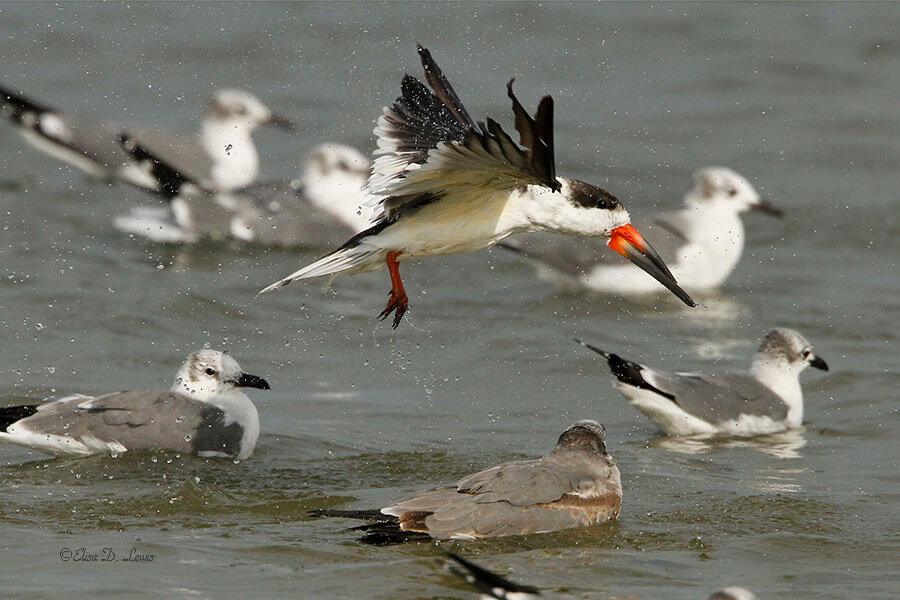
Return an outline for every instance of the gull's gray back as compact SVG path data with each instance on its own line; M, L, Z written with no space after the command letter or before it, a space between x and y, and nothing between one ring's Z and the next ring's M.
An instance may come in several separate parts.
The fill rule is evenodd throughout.
M190 212L190 230L201 238L217 240L233 239L239 237L234 233L233 224L236 218L252 232L252 242L263 245L283 247L328 248L356 233L336 217L314 205L287 182L253 184L238 192L218 193L194 190L178 196L175 201L182 203Z
M754 378L748 375L730 374L712 376L701 374L671 374L653 369L653 384L661 390L673 395L677 404L685 411L710 423L735 420L742 415L765 415L777 420L783 420L787 418L788 406L774 392Z
M110 394L94 398L82 396L70 401L42 406L37 413L19 422L30 430L43 434L66 436L77 440L84 436L90 436L105 442L117 442L129 450L162 448L186 453L217 452L233 455L238 453L243 430L236 422L225 427L223 411L209 404L197 401L177 393L137 390ZM90 408L84 410L76 407L90 401Z

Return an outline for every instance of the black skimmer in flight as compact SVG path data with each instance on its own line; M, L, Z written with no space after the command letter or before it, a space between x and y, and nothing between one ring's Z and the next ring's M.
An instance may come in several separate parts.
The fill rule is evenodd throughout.
M555 176L552 97L542 98L534 118L529 116L512 91L512 80L506 85L522 147L516 144L493 119L474 122L427 49L417 46L431 92L419 80L407 75L402 82L402 94L382 115L375 130L378 140L373 171L366 185L371 201L381 209L371 227L357 234L332 253L263 289L260 293L276 290L296 280L330 275L376 271L388 267L392 284L389 302L379 317L383 319L394 312L393 327L397 328L409 303L398 269L398 263L411 258L476 251L493 245L513 233L543 231L605 238L609 246L652 275L690 307L696 303L682 290L656 251L630 223L630 217L620 202L610 193L589 183Z

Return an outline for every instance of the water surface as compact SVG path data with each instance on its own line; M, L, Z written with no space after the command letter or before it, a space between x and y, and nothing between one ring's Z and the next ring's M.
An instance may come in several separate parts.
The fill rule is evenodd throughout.
M642 299L561 295L501 250L403 265L412 308L400 330L375 321L389 283L384 273L341 280L327 294L316 281L253 300L256 291L314 257L312 253L212 244L189 247L153 245L115 232L110 219L135 205L156 202L137 191L92 182L30 149L6 126L0 153L0 329L4 341L0 401L7 403L139 387L167 387L183 356L206 343L230 349L246 370L267 377L274 391L254 394L264 428L257 453L242 463L154 453L58 461L12 446L0 447L0 586L10 597L74 597L471 598L472 594L442 569L441 547L429 543L377 549L356 544L343 521L307 520L307 509L342 506L373 507L503 460L544 454L566 426L583 417L602 421L623 475L625 497L619 522L581 531L446 546L524 582L606 598L702 598L724 584L746 585L763 598L894 598L898 587L897 317L900 312L898 192L900 65L900 8L891 4L724 4L600 5L220 4L131 6L8 4L0 6L3 82L82 117L191 129L206 95L218 86L243 86L301 124L295 136L259 131L264 178L293 177L304 149L334 139L371 151L371 130L382 105L396 96L402 73L419 74L413 41L428 44L474 115L490 114L512 130L503 84L516 74L519 97L530 107L546 92L555 95L559 172L610 188L637 215L676 207L694 168L713 164L734 167L788 214L783 222L747 215L748 246L740 266L719 293L701 298L706 308L691 310L666 297ZM717 370L744 367L763 334L776 325L797 328L833 368L804 375L808 420L803 431L757 440L699 446L663 438L612 389L605 365L570 340L573 335L662 368ZM60 559L61 548L151 555L152 562L77 563Z

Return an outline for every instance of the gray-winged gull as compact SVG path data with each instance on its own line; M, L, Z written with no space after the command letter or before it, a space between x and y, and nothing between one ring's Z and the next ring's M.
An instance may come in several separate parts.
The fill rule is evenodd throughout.
M772 433L800 426L803 418L803 396L798 375L809 366L828 371L828 366L824 360L814 355L810 343L793 329L774 329L767 334L753 357L749 374L706 375L701 373L676 372L671 373L624 359L619 356L578 340L582 344L605 357L616 379L615 386L625 396L629 403L655 423L663 432L675 435L702 435L707 434L752 435Z
M560 435L556 447L546 456L538 459L513 461L488 468L463 478L452 486L435 488L379 510L315 510L310 515L374 520L374 523L355 528L366 532L361 542L379 545L426 538L447 539L468 539L533 534L594 525L616 518L620 509L622 490L619 471L606 449L604 427L595 421L585 419L573 425Z
M477 590L482 593L482 600L498 599L503 600L572 600L576 596L556 593L549 593L533 586L523 585L509 580L481 566L450 552L446 552L447 556L453 561L448 567L451 572L463 579ZM756 600L756 596L747 589L740 587L729 587L716 591L708 600Z
M164 207L139 207L114 219L115 226L120 230L159 242L196 242L204 240L234 240L267 246L298 247L321 249L327 248L368 226L370 210L361 206L364 196L361 188L369 172L370 162L352 147L331 143L316 145L304 158L300 178L289 182L258 183L237 191L225 192L205 189L152 153L126 134L122 140L124 148L149 175L159 181L159 193L169 204Z
M662 214L645 222L639 222L639 229L651 237L658 252L682 287L694 291L716 288L722 284L734 270L742 254L745 236L741 214L749 210L757 210L781 217L782 211L762 199L754 188L744 177L726 167L706 167L694 173L694 187L685 195L683 209ZM590 238L561 238L544 234L529 234L512 237L500 243L502 247L515 251L534 261L539 269L539 275L563 289L576 290L582 289L623 294L657 293L665 290L656 281L637 272L633 266L614 260L601 241Z
M193 135L160 130L156 128L127 128L144 146L193 179L212 189L231 190L244 187L256 181L259 169L259 159L252 137L253 130L260 124L270 124L290 129L294 126L288 120L276 115L249 92L235 89L220 89L209 100L198 134ZM0 87L0 115L16 126L25 140L38 149L91 175L106 180L120 180L139 187L155 189L156 182L134 164L120 146L118 138L122 127L78 120L4 87Z
M166 392L142 390L118 392L95 397L77 394L44 404L0 408L0 439L53 455L84 455L122 452L141 449L161 449L212 457L225 456L243 459L253 454L259 432L259 418L255 406L239 388L248 387L269 390L269 384L260 377L244 373L236 361L227 353L205 349L191 354L179 369L172 387Z
M393 326L398 326L409 304L397 263L414 258L477 251L491 246L515 232L540 231L600 237L608 241L611 247L652 275L690 307L694 302L679 286L650 244L630 225L628 212L612 194L588 183L556 176L553 131L553 99L545 95L533 119L515 97L510 80L507 89L523 149L493 120L474 122L426 48L417 48L431 91L410 75L403 78L400 98L384 110L375 130L378 139L372 175L367 182L369 205L381 209L372 226L343 243L337 250L264 288L261 293L272 291L300 279L375 271L388 267L392 284L389 301L379 317L383 319L394 313Z

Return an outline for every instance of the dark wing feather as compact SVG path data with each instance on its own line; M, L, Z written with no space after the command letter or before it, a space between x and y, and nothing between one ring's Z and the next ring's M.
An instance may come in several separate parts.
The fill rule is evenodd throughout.
M366 187L372 197L366 205L381 207L383 212L376 216L376 221L394 219L402 212L419 206L445 194L453 187L485 187L489 189L512 189L526 185L545 185L558 192L560 185L556 179L553 152L552 98L546 97L541 101L535 119L531 118L512 93L511 82L508 88L524 150L513 141L496 122L490 119L480 126L473 121L448 81L427 50L420 46L419 51L426 77L434 92L430 92L421 82L408 75L403 78L400 97L380 116L375 132L379 139L373 170Z
M546 96L540 101L535 120L530 117L513 92L514 77L507 84L508 95L512 102L515 119L515 128L519 132L521 144L528 149L526 154L530 169L541 177L545 185L558 192L561 184L556 180L553 141L553 102L552 97Z
M60 113L53 108L39 103L0 85L0 114L9 119L18 125L27 126L25 122L25 113L29 112L39 115L46 112L58 114Z
M466 128L475 128L475 124L464 107L450 84L428 50L417 43L417 48L425 73L427 81L433 90L436 96Z
M133 138L131 134L123 132L119 136L119 142L126 153L142 168L146 169L157 185L155 191L164 198L170 201L180 193L184 185L188 183L194 183L194 180L159 157Z
M462 568L451 566L451 572L462 578L478 590L494 598L504 598L507 594L515 592L540 596L540 591L534 587L515 583L453 553L446 552L447 556L459 564Z

